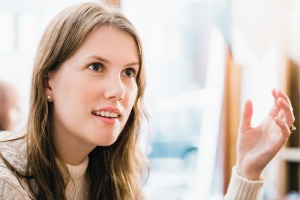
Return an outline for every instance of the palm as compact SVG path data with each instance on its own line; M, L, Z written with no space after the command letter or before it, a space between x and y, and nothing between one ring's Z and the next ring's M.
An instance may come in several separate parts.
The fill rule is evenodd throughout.
M243 172L255 174L259 174L285 143L289 135L289 131L286 125L286 121L293 121L293 116L292 112L287 109L291 105L287 103L280 105L277 103L278 97L273 96L275 97L275 102L271 110L261 124L256 127L252 128L251 125L252 110L252 106L251 102L247 102L247 104L245 107L244 117L241 123L240 131L238 139L237 150L237 164L239 169Z
M266 165L275 155L279 150L285 141L283 141L280 133L281 131L274 121L269 117L264 121L264 123L259 126L255 128L251 128L243 133L239 140L238 152L238 157L242 157L247 155L246 161L243 159L245 165L250 167L257 166L262 169L266 166ZM269 133L271 134L264 134Z

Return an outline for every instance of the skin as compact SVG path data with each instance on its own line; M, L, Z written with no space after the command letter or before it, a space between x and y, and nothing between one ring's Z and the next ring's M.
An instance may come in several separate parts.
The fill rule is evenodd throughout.
M10 131L14 129L20 120L20 104L19 99L15 99L13 102L9 103L9 104L6 111L7 112L8 126L8 130ZM18 98L17 96L16 98Z
M250 180L259 180L262 172L265 167L284 145L290 135L289 127L294 123L295 119L290 101L286 94L281 91L275 89L271 91L274 98L274 103L265 119L256 127L251 127L251 121L253 112L252 103L248 100L245 104L244 111L240 126L237 147L237 172L242 176Z
M9 131L13 130L16 126L20 120L20 97L17 89L12 85L4 83L3 86L2 96L0 100L1 105L0 110L0 115L5 124L6 130Z
M48 84L45 90L45 95L52 97L47 100L53 103L54 111L54 130L55 142L59 158L65 162L74 165L81 163L96 146L108 146L115 142L126 123L135 101L138 89L136 82L136 78L139 68L137 48L133 39L130 35L125 32L110 26L101 26L89 34L80 48L69 58L63 62L57 71L48 73ZM111 118L96 116L94 112L102 110L118 112L118 117L113 119Z

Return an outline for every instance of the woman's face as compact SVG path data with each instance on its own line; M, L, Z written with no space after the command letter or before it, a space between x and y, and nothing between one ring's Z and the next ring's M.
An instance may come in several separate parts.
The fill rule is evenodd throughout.
M138 89L136 81L136 76L139 70L138 53L135 43L132 37L127 33L111 26L103 26L96 29L88 35L81 47L69 58L63 62L57 71L48 73L48 84L45 90L46 95L51 97L54 110L54 129L55 139L60 142L64 142L64 145L74 145L78 148L86 147L105 146L111 145L115 142L126 123L134 104L137 94Z

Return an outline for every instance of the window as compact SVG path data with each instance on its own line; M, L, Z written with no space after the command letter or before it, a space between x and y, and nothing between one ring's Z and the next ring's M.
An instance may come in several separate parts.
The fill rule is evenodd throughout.
M214 26L209 7L209 0L187 0L183 1L161 0L148 1L144 0L122 0L121 5L121 10L133 23L141 36L145 54L145 66L147 74L146 104L153 123L153 131L151 147L149 152L152 168L149 180L145 187L145 193L148 198L158 200L193 199L209 195L211 194L213 185L217 187L213 191L219 191L218 179L213 179L216 162L216 157L218 133L218 126L222 96L222 89L224 57L224 41ZM23 120L19 126L24 126L28 113L30 83L33 61L38 42L45 27L52 17L69 4L80 2L80 0L56 0L52 1L16 0L14 1L2 1L0 9L0 19L3 25L3 29L0 33L0 79L8 79L17 84L23 98Z
M221 192L220 178L214 178L217 150L217 146L223 89L223 74L225 59L225 44L223 38L214 25L210 9L209 1L199 1L195 0L183 1L160 0L152 1L130 0L123 0L121 4L122 11L135 25L142 39L145 55L145 66L147 74L146 105L151 116L153 129L150 145L149 156L152 170L148 182L145 186L145 193L149 199L164 200L191 199L207 199L209 194Z

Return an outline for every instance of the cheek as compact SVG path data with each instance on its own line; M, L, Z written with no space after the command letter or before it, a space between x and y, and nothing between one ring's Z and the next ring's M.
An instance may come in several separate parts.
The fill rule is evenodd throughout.
M93 94L92 87L93 85L88 83L88 81L81 80L78 76L72 80L60 81L56 86L54 89L54 101L59 101L65 103L63 104L68 104L79 103L82 101L87 101L92 94Z
M89 114L88 111L89 111L88 107L91 103L89 102L91 98L89 97L91 96L88 88L85 84L80 81L71 81L69 82L64 82L64 84L57 85L54 89L54 98L53 102L54 106L54 112L56 117L62 121L66 120L69 121L80 124L82 119L80 116L85 117ZM73 116L77 116L78 117L73 117Z
M56 107L58 112L59 111L72 115L78 114L83 111L87 111L87 109L92 103L93 98L93 94L90 90L90 88L82 85L80 86L74 86L69 88L65 88L61 90L59 95L55 96L54 103L54 104L58 106ZM82 112L81 115L83 114Z
M131 107L132 108L135 102L137 97L137 93L138 89L137 86L135 86L130 89L129 90L128 99L128 103Z

